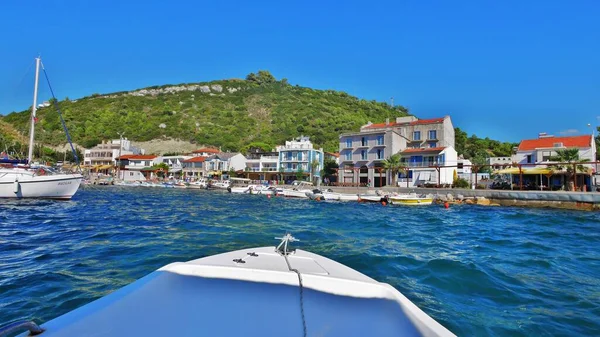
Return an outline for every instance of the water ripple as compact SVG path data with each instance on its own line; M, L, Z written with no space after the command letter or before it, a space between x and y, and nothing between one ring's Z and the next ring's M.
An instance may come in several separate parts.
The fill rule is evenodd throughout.
M575 211L457 206L445 209L439 207L407 208L364 204L281 199L190 190L106 188L98 187L80 191L73 200L66 202L39 200L5 200L0 206L0 323L22 318L30 318L43 322L107 294L171 262L183 261L245 247L275 245L273 237L289 231L302 240L297 246L334 259L378 280L390 283L425 311L458 335L528 336L535 335L600 335L600 329L600 232L597 214Z

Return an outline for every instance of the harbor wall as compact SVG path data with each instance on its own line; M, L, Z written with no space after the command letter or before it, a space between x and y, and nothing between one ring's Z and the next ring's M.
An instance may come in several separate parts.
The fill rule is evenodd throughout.
M374 194L376 190L382 190L388 192L406 193L429 194L436 196L438 200L455 199L474 199L483 197L489 200L491 204L496 204L504 206L518 206L541 207L586 210L600 210L600 193L596 192L578 192L556 191L532 191L461 189L435 188L403 188L385 187L381 188L353 187L326 187L332 189L337 192L348 193Z

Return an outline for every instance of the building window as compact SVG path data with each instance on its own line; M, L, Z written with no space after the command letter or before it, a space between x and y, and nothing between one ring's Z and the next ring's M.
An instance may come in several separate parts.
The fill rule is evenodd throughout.
M413 140L417 141L420 140L421 140L421 138L420 131L414 131L413 134Z
M377 159L383 159L384 154L384 150L380 149L378 149L377 152Z
M429 144L429 148L435 148L437 145L437 143L435 142L430 142Z
M527 163L532 163L532 155L527 155Z
M367 141L366 137L362 137L361 140L361 145L363 146L367 146Z
M361 158L362 160L366 160L367 158L367 152L366 150L362 150L361 153Z
M346 146L347 148L351 148L352 146L352 141L351 139L347 139L346 142Z
M345 160L351 160L352 158L352 153L350 152L346 152L345 155Z
M377 139L377 145L383 145L384 143L384 136L378 136Z
M464 163L462 162L458 162L457 165L457 169L463 169L463 167Z
M432 140L436 140L437 138L437 131L435 130L429 130L428 133L428 139Z

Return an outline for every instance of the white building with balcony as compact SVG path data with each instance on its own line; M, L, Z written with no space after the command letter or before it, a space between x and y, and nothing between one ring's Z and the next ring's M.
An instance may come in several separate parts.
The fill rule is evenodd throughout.
M278 167L279 153L275 151L266 152L258 148L251 148L246 155L246 169L245 169L247 178L255 180L278 180Z
M206 158L203 165L204 167L204 174L207 176L220 176L230 171L236 171L245 170L246 166L246 157L240 153L234 153L222 152L217 154L212 155Z
M382 162L394 154L401 153L404 160L410 162L411 152L402 152L411 149L417 153L422 152L430 156L443 155L445 164L449 157L453 157L452 165L456 164L455 133L450 117L437 118L420 120L413 116L397 117L392 123L388 120L384 123L374 124L370 122L360 128L359 132L341 134L339 146L340 152L338 176L340 184L367 185L374 187L386 186L391 180L391 172L387 172L383 167ZM431 178L427 173L413 177L409 169L409 176L403 178L409 180L409 186L416 186ZM445 169L439 178L445 178ZM419 171L430 171L420 168ZM413 167L418 163L412 162ZM437 171L434 177L438 176Z
M401 161L407 168L406 173L401 173L398 181L398 185L404 187L413 187L445 185L451 185L453 182L455 168L454 165L457 161L457 152L453 147L424 148L410 148L401 152ZM450 165L453 167L441 167Z
M320 173L324 166L324 153L322 149L315 149L309 137L301 136L301 137L285 142L285 145L281 145L276 147L277 152L279 152L278 161L278 172L283 175L284 181L296 180L299 174L305 177L311 176L315 179L320 179ZM312 166L314 162L316 165Z
M84 150L84 165L96 166L97 165L110 165L115 166L117 157L120 155L137 154L143 154L143 150L131 146L131 142L126 138L122 139L116 139L108 142L102 141L102 143L97 145L93 148Z

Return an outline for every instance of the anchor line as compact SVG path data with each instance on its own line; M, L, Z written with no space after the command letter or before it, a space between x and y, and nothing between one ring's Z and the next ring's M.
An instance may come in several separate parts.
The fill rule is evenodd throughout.
M281 251L288 267L289 271L295 272L297 274L299 282L300 304L301 315L303 328L303 337L307 337L307 328L304 309L303 290L303 283L301 274L299 270L291 267L291 265L287 257L288 253L287 246L289 240L294 238L287 234L283 239L282 243L277 247L278 251L283 243L283 250Z

